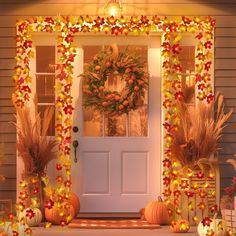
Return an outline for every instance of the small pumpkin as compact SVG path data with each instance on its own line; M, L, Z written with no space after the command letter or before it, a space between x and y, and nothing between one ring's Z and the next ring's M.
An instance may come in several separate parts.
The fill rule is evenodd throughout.
M149 224L158 224L162 225L169 224L170 222L170 216L169 216L167 207L160 197L159 196L157 201L153 201L147 204L147 205L145 208L145 218Z
M42 221L42 213L40 209L36 208L27 208L22 212L20 212L18 218L20 222L23 219L25 219L26 224L31 227L39 226Z
M221 235L221 236L225 235L227 230L226 225L226 221L221 218L217 218L217 214L216 213L212 219L208 217L207 217L209 221L209 226L203 223L204 219L203 220L199 222L197 229L198 235L200 236L204 236L210 231L214 232L214 235Z
M75 215L77 215L79 213L80 209L80 202L79 198L75 193L71 192L70 192L68 196L68 198L67 202L72 205L75 211Z
M13 227L16 227L19 234L19 236L24 235L25 235L25 229L29 226L25 225L24 225L20 223L14 223L14 224L13 226L12 222L7 221L5 222L4 223L0 225L0 232L5 232L0 236L10 236L14 235L12 233L13 229L14 231Z
M189 231L190 227L190 225L188 221L184 219L180 219L176 221L172 221L171 224L170 228L172 232L177 233L185 233Z
M64 221L67 223L69 223L75 216L75 212L74 208L71 204L67 203L62 203L60 207L58 207L55 205L51 208L50 209L46 208L45 211L45 217L47 221L52 223L53 224L57 225L61 224L62 221ZM67 216L71 216L70 217L68 220Z

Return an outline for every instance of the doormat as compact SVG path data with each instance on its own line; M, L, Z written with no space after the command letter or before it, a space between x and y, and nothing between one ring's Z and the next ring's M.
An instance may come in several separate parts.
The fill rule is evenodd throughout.
M139 219L116 220L104 220L84 219L74 219L68 226L71 228L91 229L156 229L160 227L160 225L154 224L150 224L146 221Z

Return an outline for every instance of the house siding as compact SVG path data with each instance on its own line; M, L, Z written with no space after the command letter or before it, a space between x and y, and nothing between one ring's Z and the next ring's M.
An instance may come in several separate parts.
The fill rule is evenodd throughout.
M229 183L229 180L235 173L232 167L224 162L229 158L232 158L236 150L236 7L235 0L227 0L223 1L215 0L162 0L161 2L156 0L148 1L136 0L135 3L131 0L127 0L123 7L123 15L156 15L165 16L182 15L189 16L194 15L201 16L210 15L217 20L215 32L215 60L214 64L215 68L215 91L221 91L225 98L225 109L234 108L234 113L223 132L223 136L220 141L221 149L218 154L219 158L221 174L221 190ZM16 193L16 132L15 127L8 121L14 121L14 110L11 101L11 94L14 89L14 85L12 79L12 75L15 62L14 58L16 53L15 51L16 47L15 42L16 31L15 24L17 19L26 18L31 16L68 15L85 15L89 13L92 17L104 13L103 7L106 1L83 0L79 1L73 0L52 0L42 1L18 0L0 0L0 142L4 142L5 146L5 155L6 159L4 165L0 167L0 173L6 174L6 181L0 184L0 198L11 198L15 203Z

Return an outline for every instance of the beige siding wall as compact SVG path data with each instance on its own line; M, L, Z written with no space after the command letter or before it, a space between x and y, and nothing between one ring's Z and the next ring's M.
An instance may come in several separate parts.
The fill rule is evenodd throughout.
M177 15L197 15L199 16L210 15L217 19L217 23L215 33L215 87L216 91L220 91L225 95L226 109L231 107L235 108L233 116L224 132L221 142L222 149L219 153L219 157L221 165L221 187L224 187L234 173L233 168L225 164L225 160L233 156L236 151L236 7L235 0L227 0L223 1L215 0L149 0L144 1L140 0L127 0L123 8L124 15L164 15L170 16ZM34 15L82 15L89 14L94 16L99 14L103 14L103 7L106 1L82 0L41 0L36 1L24 0L0 0L0 142L5 142L5 149L6 161L4 165L0 167L0 171L6 175L6 182L0 185L0 198L8 198L15 199L16 179L16 147L15 149L16 135L15 128L8 122L14 120L14 110L11 103L11 96L14 86L11 78L15 61L14 62L15 50L15 23L17 19L23 18Z

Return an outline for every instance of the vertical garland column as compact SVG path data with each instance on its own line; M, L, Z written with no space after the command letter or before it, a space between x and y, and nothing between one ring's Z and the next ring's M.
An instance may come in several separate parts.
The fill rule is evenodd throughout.
M32 32L32 27L31 22L24 20L26 21L21 21L17 22L17 26L16 47L16 52L17 54L15 58L16 60L16 65L14 69L14 72L13 79L15 83L15 91L13 94L13 100L14 104L18 107L22 107L30 100L31 90L31 85L32 79L30 75L30 65L29 67L30 60L34 55L32 49L32 38L30 33Z
M215 23L215 20L213 20L209 17L206 17L205 20L201 20L195 16L194 21L198 24L199 28L199 31L196 37L198 40L197 48L197 52L196 59L197 57L196 70L195 80L197 87L197 96L198 100L203 101L205 100L207 103L211 103L214 99L212 84L212 82L214 79L211 73L212 72L213 50L214 49L213 42L213 35Z
M15 91L12 95L12 100L15 107L23 109L24 107L29 105L30 99L32 99L32 91L31 87L32 83L32 78L30 74L30 61L34 56L32 48L32 38L31 33L33 29L32 20L23 20L16 23L17 30L16 41L16 65L14 69L13 80L15 84ZM30 218L34 216L33 208L40 206L40 200L39 181L37 177L26 177L27 173L22 173L21 180L19 183L19 193L16 205L17 214L22 214L23 211L26 210L26 217ZM15 236L19 235L20 227L18 223L16 223L18 219L14 217L12 213L9 214L9 219L11 222L9 226L13 235ZM25 217L24 216L20 219L19 219L24 228L24 232L27 236L32 234L32 229L27 226Z
M201 20L197 17L194 18L194 22L198 25L198 32L196 36L198 40L196 58L197 61L196 66L196 71L195 80L197 91L197 98L199 102L205 102L210 103L214 101L213 84L213 70L212 66L213 62L213 52L214 48L213 43L214 32L215 20L211 19L208 15L204 20ZM207 206L207 198L211 197L215 198L216 196L215 191L209 191L208 188L209 184L208 181L212 181L210 180L214 179L216 183L216 174L214 170L210 170L207 176L203 176L205 181L203 188L197 190L197 194L201 201L198 205L198 207L202 212L203 217L206 217L201 221L204 222L209 218L203 213L210 213L215 214L218 208L216 204ZM197 173L197 178L201 177L200 173L201 172ZM201 174L204 175L204 173Z
M61 222L62 226L66 224L71 220L73 216L67 215L66 211L68 206L66 204L62 204L68 199L68 192L70 191L72 182L71 179L71 138L72 118L72 114L74 109L72 105L72 100L71 91L73 79L73 66L74 58L76 54L76 50L73 45L74 37L72 30L71 32L70 20L67 16L63 18L59 17L58 16L56 26L60 28L60 33L57 39L57 50L60 56L59 58L59 62L56 66L56 79L55 83L56 105L56 138L59 143L58 161L56 165L56 170L58 171L58 175L56 176L57 186L56 191L56 195L54 200L56 205L61 211L61 215L63 216L63 220Z
M178 163L172 159L171 146L174 139L172 132L178 128L178 119L176 103L177 101L181 101L183 98L183 93L181 90L181 79L179 75L182 70L178 56L181 49L180 44L181 36L178 30L178 24L174 21L169 20L165 18L162 28L164 32L163 36L162 49L162 55L163 61L162 65L163 71L162 78L163 76L163 87L164 89L163 94L164 118L164 156L163 165L164 169L163 174L163 184L165 187L163 194L165 198L167 204L174 202L175 207L174 212L169 213L174 214L181 215L180 204L180 192L178 188L178 172L176 167L178 167Z

